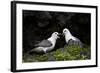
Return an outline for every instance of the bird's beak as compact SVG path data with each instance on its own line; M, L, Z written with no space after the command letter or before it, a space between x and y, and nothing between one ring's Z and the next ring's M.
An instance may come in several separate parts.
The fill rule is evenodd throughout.
M59 35L58 38L60 38Z
M64 33L61 34L64 36Z
M59 35L62 35L60 32Z
M63 34L59 33L58 36L59 39L60 37L59 36Z

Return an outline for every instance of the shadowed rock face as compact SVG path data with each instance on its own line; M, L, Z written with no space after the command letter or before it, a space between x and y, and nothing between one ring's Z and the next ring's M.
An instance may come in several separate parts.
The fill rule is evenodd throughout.
M23 10L23 45L24 51L27 51L35 47L33 46L38 43L40 41L44 39L47 39L53 32L57 32L62 33L62 31L65 27L67 28L71 31L72 35L78 38L85 44L90 45L90 23L91 25L90 20L90 14L82 13L76 13L60 12L54 12L38 11L31 11ZM61 38L57 40L56 46L55 49L58 48L60 48L64 46L65 44L65 40L63 36L61 36Z

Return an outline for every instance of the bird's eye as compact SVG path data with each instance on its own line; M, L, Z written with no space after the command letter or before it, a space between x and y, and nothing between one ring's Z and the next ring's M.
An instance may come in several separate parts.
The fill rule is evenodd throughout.
M67 30L63 31L66 32L66 31Z
M54 34L59 34L57 32Z

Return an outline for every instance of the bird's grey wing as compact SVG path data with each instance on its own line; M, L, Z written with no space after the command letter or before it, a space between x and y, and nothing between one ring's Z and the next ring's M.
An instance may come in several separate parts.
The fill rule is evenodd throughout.
M68 42L68 45L73 45L74 41L75 40L70 39Z
M83 44L79 39L75 40L70 39L68 42L68 45L76 45L81 47L82 49L83 45Z
M85 46L84 45L80 39L76 38L77 40L77 44L81 47Z
M52 45L52 43L48 40L44 40L39 43L34 46L36 46L47 47L53 46Z

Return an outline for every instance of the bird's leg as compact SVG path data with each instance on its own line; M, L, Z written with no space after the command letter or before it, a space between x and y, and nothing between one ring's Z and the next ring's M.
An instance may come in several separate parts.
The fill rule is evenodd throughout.
M43 52L46 54L46 51Z
M46 54L47 53L45 48L44 50L43 48L44 53Z

